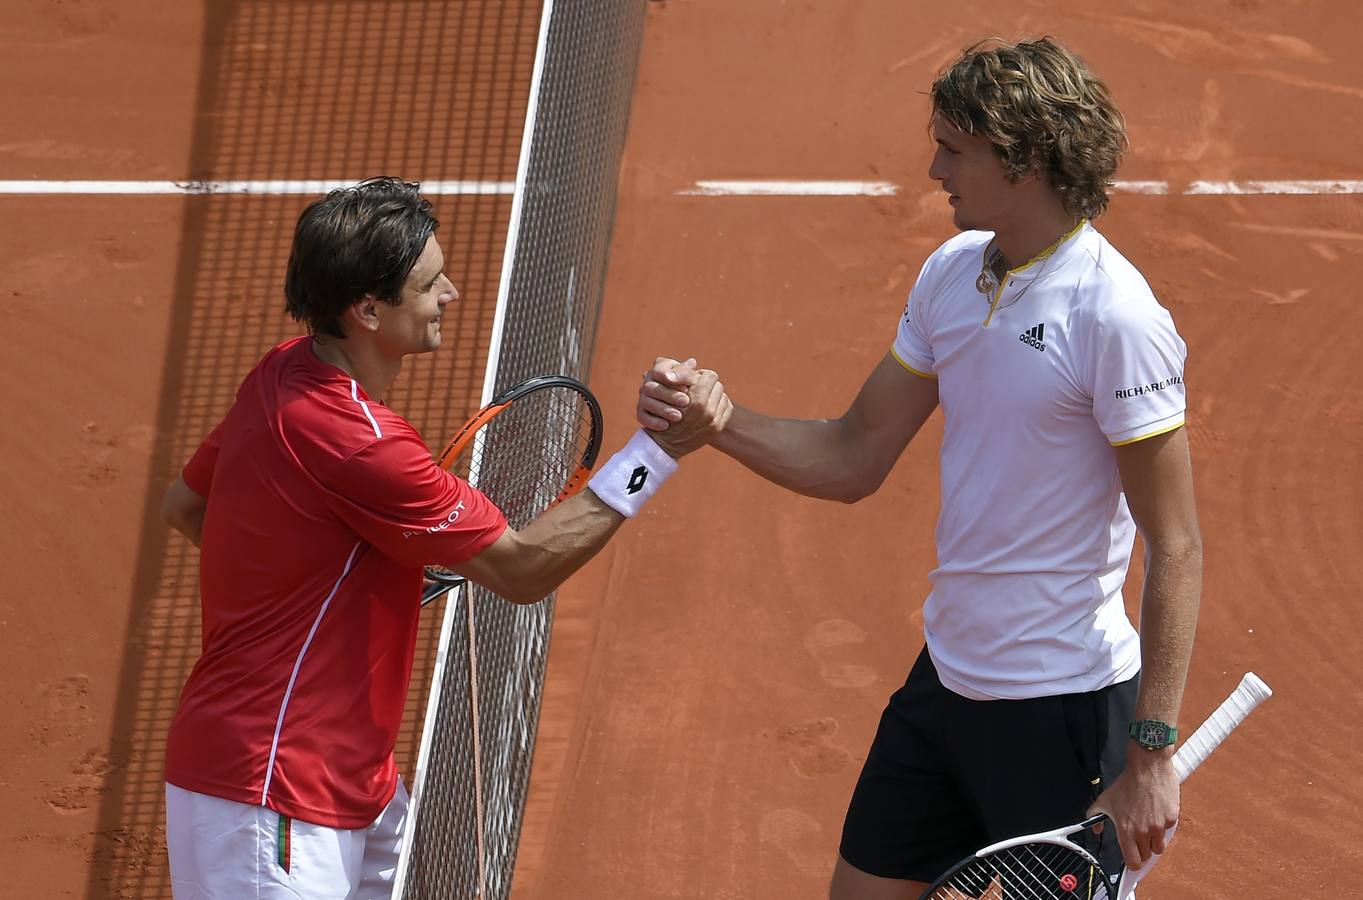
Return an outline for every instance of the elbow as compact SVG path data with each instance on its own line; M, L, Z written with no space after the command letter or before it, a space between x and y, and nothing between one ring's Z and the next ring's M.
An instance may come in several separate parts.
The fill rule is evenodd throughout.
M547 593L539 593L537 588L527 582L495 581L485 577L471 579L483 588L510 603L516 605L532 605L545 597Z
M848 505L854 504L874 494L884 482L886 473L880 472L858 473L858 477L852 478L839 485L837 492L831 498Z
M1203 544L1200 531L1195 528L1188 531L1161 537L1157 540L1147 539L1147 566L1154 564L1176 565L1200 569L1203 561Z
M533 605L545 599L553 593L557 585L545 583L539 579L531 578L522 578L503 586L502 590L496 591L502 598L515 605Z
M562 579L555 564L554 555L532 540L508 528L491 546L473 558L451 566L491 593L514 605L532 605L544 599L554 591Z
M172 483L165 492L160 508L160 518L167 525L186 534L195 529L201 520L207 504L206 498L199 495L186 485L181 478Z
M879 488L880 482L873 483L860 483L852 486L843 492L842 496L836 498L841 502L848 505L854 504L872 495Z
M863 437L859 437L863 430L851 429L844 418L843 423L843 439L836 468L837 474L826 496L845 504L854 504L874 494L886 479L894 463L894 458L882 459L874 444Z
M524 606L533 605L545 599L553 591L540 592L536 590L513 590L509 592L501 595L505 599L512 604Z
M182 512L178 505L174 503L170 494L167 494L162 503L160 509L160 519L167 526L182 531L184 522Z

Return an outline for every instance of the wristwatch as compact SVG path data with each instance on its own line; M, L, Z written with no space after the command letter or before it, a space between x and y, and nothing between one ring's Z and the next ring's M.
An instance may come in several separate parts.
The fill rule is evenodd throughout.
M1177 728L1159 720L1147 719L1134 722L1129 727L1129 736L1147 750L1159 750L1173 745L1177 738Z

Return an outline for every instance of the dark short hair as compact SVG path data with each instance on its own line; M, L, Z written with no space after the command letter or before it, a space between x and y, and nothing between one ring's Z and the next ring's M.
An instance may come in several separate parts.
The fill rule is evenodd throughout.
M310 204L298 218L285 281L286 311L313 334L345 338L340 317L352 303L367 295L396 306L400 302L401 287L439 223L431 213L431 204L419 194L419 185L391 177L376 177L332 192Z
M1106 86L1077 55L1049 37L1015 43L990 38L971 47L934 81L931 92L933 113L963 132L988 138L1010 176L1015 182L1034 170L1046 173L1070 215L1092 219L1105 212L1113 175L1128 144L1123 118Z

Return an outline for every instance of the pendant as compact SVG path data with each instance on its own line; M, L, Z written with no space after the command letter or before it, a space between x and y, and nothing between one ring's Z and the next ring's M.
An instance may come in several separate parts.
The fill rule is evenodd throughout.
M992 296L996 286L992 273L986 270L982 270L976 281L976 287L979 292L988 296Z

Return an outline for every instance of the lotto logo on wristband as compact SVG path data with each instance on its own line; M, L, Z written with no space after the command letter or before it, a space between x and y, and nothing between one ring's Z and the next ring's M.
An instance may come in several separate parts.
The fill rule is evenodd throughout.
M628 494L635 494L642 490L646 483L648 475L648 469L641 465L634 469L626 488Z
M592 477L587 486L605 504L627 518L634 516L677 468L677 462L641 429L635 433L622 449L608 460L601 470Z

